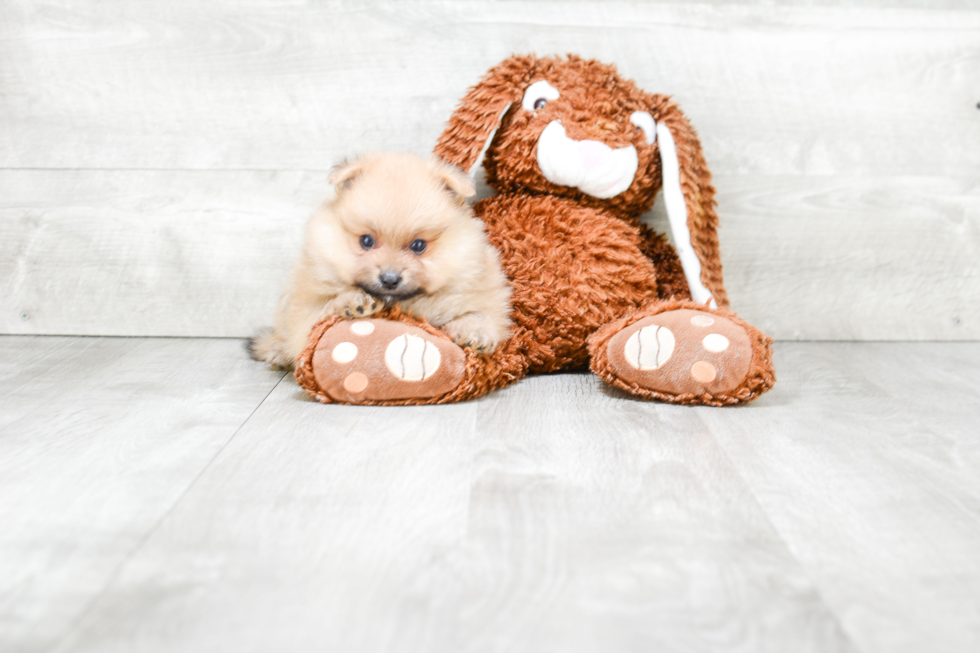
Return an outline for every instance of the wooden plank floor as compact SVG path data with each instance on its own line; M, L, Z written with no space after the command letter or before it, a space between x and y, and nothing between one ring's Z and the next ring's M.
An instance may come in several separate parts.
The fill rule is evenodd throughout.
M40 651L528 651L941 651L951 653L980 649L980 343L777 343L779 384L751 406L723 409L678 407L634 400L584 374L533 378L476 402L441 407L375 408L324 406L308 400L290 378L246 359L239 340L6 336L0 347L0 651L22 653Z

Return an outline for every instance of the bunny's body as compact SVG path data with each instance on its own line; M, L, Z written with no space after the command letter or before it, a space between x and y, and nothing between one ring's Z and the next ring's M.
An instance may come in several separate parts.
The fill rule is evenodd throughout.
M491 244L500 251L504 272L513 282L512 302L514 323L528 332L527 347L531 372L548 372L586 368L589 361L587 340L598 328L659 298L658 270L642 251L649 244L638 227L611 214L580 206L574 199L549 196L500 195L477 202L475 212L486 224Z
M513 336L489 357L454 351L439 331L395 312L376 326L392 344L370 342L371 351L385 351L386 368L373 356L336 365L328 353L350 338L349 327L331 320L316 328L296 370L302 386L323 401L368 404L441 403L475 397L532 373L588 368L608 382L634 395L679 403L721 405L750 401L769 389L774 381L769 338L727 309L716 230L714 192L696 133L668 96L647 94L607 65L570 56L566 59L514 56L495 66L463 99L435 148L435 155L467 172L474 170L483 151L487 183L499 193L474 206L513 286ZM417 352L436 344L443 357L415 365L429 374L414 383L392 373L406 368L404 347L391 338L418 338ZM639 221L662 189L676 249ZM369 378L367 385L351 393L345 378Z

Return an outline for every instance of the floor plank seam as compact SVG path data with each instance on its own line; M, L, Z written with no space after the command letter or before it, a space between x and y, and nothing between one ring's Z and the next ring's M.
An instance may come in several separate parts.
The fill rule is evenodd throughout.
M105 583L99 592L95 594L82 611L63 630L62 634L55 638L56 643L52 650L57 651L65 650L65 646L73 633L112 586L128 563L136 556L146 543L168 518L191 490L211 467L215 461L241 431L259 409L290 373L284 371L281 377L262 398L244 420L232 433L174 501L171 505L144 534L108 576Z
M712 429L699 415L702 423L710 434L722 456L742 482L753 502L775 535L799 566L800 573L806 577L810 582L821 603L833 618L840 630L854 650L860 653L867 653L859 644L854 635L845 625L840 615L832 604L828 601L820 584L814 577L810 570L790 544L784 535L770 517L769 513L760 501L755 491L742 472L729 455L727 450L715 435Z

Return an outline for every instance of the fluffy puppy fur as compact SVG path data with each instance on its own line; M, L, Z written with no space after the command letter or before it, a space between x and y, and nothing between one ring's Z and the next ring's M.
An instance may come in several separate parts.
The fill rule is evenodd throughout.
M510 287L501 269L497 251L488 244L482 222L475 218L465 199L476 194L472 180L456 168L435 159L426 160L413 155L392 153L366 156L334 168L329 179L338 192L314 213L307 225L303 250L278 306L273 330L253 337L249 348L253 358L289 369L305 347L313 326L325 317L336 315L362 319L394 304L440 328L462 346L487 354L509 333Z

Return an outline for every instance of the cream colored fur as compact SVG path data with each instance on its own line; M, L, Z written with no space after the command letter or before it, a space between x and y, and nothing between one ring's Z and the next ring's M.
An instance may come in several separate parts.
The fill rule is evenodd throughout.
M306 346L309 333L317 322L333 314L353 319L371 316L387 304L394 304L444 330L459 344L488 354L509 334L510 288L500 266L498 252L487 243L482 222L475 218L465 200L474 194L473 182L459 170L435 159L425 160L411 154L370 155L337 167L329 178L337 188L336 197L324 203L309 219L301 255L279 303L273 329L254 338L249 348L254 358L288 369ZM386 271L400 275L403 281L395 291L384 289L378 276ZM426 242L425 250L419 255L409 248L417 238ZM360 241L367 234L376 242L368 249Z

